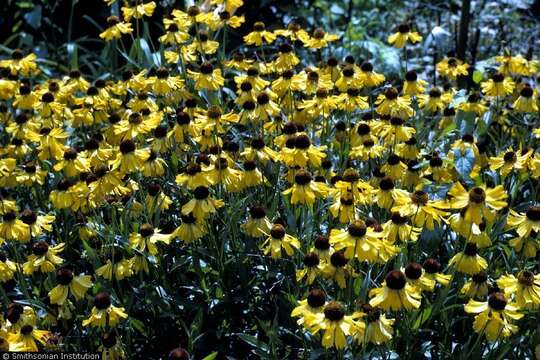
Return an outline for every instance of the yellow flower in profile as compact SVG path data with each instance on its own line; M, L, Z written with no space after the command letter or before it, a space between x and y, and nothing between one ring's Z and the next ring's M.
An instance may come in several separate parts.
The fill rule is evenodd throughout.
M99 34L99 37L106 41L110 41L114 39L119 39L125 34L130 34L134 31L131 26L131 23L127 23L121 22L119 18L115 16L111 16L107 18L108 28L104 31Z
M17 331L13 333L9 333L6 340L9 344L9 352L35 352L39 351L37 344L45 345L47 341L52 335L52 333L46 330L40 330L36 328L34 324L26 324Z
M390 319L378 309L374 308L368 304L362 304L361 309L366 315L365 318L366 328L364 336L358 333L355 337L360 344L370 344L381 345L388 342L393 338L394 332L393 326L395 322L395 319Z
M418 34L418 32L411 30L410 24L403 23L398 26L397 32L393 34L388 37L388 42L392 45L397 48L403 48L407 42L414 44L422 40L422 36Z
M502 275L497 281L497 283L507 297L510 298L514 297L516 304L523 309L538 309L540 306L540 275L534 273L528 270L518 272L517 277L513 275Z
M436 69L439 74L446 77L451 80L456 80L460 76L468 76L468 71L469 65L458 59L454 57L446 57L436 64Z
M421 293L424 291L431 292L435 289L436 281L425 275L425 271L421 265L414 262L410 262L405 268L400 270L405 274L407 283L412 285Z
M60 243L54 246L49 246L45 241L38 241L32 245L32 253L27 257L27 261L23 265L23 270L26 275L31 275L35 272L49 273L55 270L57 266L62 264L65 261L57 255L65 249L65 243Z
M298 317L297 324L300 325L309 326L306 322L306 316L318 314L324 312L324 307L326 303L326 294L321 289L315 288L310 290L308 295L306 299L299 301L297 306L293 309L291 313L291 317Z
M498 71L507 76L516 75L531 76L531 71L529 65L529 61L520 54L513 56L511 54L506 48L504 54L499 56L496 56L495 59L500 65Z
M150 157L150 151L147 149L137 149L136 145L133 141L128 139L121 142L120 146L115 159L110 161L113 170L117 170L124 174L128 174L133 172L140 171L143 166L145 161Z
M109 294L102 292L96 295L94 299L94 306L91 311L90 318L83 320L82 324L84 327L89 326L102 328L109 327L116 327L122 319L127 319L128 316L123 307L116 307L112 305L111 298Z
M441 265L439 261L433 258L427 258L422 265L422 266L425 271L424 276L435 281L443 286L448 286L453 276L449 274L444 274L440 273Z
M500 210L507 206L507 202L505 201L508 197L502 185L499 185L491 189L484 186L475 186L468 193L461 183L457 182L450 190L448 194L452 197L450 201L451 208L456 209L466 209L464 217L466 222L473 223L478 225L483 222L484 217L489 223L494 220L496 211Z
M82 299L88 290L92 285L91 276L88 275L74 276L73 271L67 268L63 268L56 271L56 277L58 285L49 291L48 294L51 304L63 305L67 299L69 292L78 300Z
M245 35L243 39L246 45L251 45L260 46L264 43L269 44L273 43L276 38L276 36L273 32L267 31L263 22L255 22L252 33Z
M512 93L514 89L515 85L514 81L510 77L506 77L500 73L495 73L490 79L486 81L481 83L482 92L488 96L495 97L503 97L508 95Z
M448 93L443 93L438 87L433 87L427 95L418 95L418 102L421 109L428 113L433 113L442 112L453 99L452 95Z
M252 237L261 237L269 233L272 227L271 223L268 219L266 215L266 211L264 207L257 205L251 206L249 210L250 218L243 224L241 226L243 230L247 234Z
M356 275L353 269L349 264L349 259L344 255L344 251L334 251L329 257L329 261L326 261L325 265L323 266L322 271L324 278L330 280L334 282L342 289L346 287L346 277L355 277ZM329 246L321 251L323 256L327 256L330 252L330 244L326 241L324 237L318 239L320 241L317 245L317 239L315 243L315 246Z
M347 336L357 336L361 338L365 330L365 323L356 320L365 314L356 311L353 315L345 315L345 310L342 304L332 301L325 305L323 312L312 314L306 314L306 323L307 327L314 335L323 330L322 341L323 347L328 348L334 347L338 349L342 349L346 347L347 343Z
M512 209L510 209L509 215L507 219L507 227L515 228L518 235L522 238L528 237L533 230L536 233L540 233L540 206L533 205L528 208L525 213L519 213Z
M518 313L518 309L514 304L510 304L502 292L495 292L490 295L487 301L481 302L470 299L464 308L467 313L472 314L476 314L473 327L478 334L485 335L488 341L495 341L510 336L518 331L518 327L511 322L518 320L523 317L523 314Z
M488 276L484 271L479 272L479 273L472 275L471 280L465 283L461 289L460 293L465 295L471 299L477 299L484 300L489 291Z
M325 184L318 181L312 181L312 177L310 173L304 170L298 170L294 177L294 185L281 193L284 195L292 195L290 200L292 205L298 204L307 205L311 208L317 198L324 199L327 197L329 189Z
M312 35L307 38L300 39L304 42L304 46L311 49L320 49L328 46L328 43L338 40L340 36L333 34L329 34L325 32L322 28L318 28L314 30Z
M221 69L215 68L210 62L206 62L200 65L200 72L196 72L189 69L187 71L188 75L195 81L195 88L198 90L210 90L214 91L217 90L224 85L224 79L221 72Z
M296 281L300 282L304 281L307 285L311 285L315 280L320 273L320 260L318 255L314 252L310 252L304 256L303 262L304 268L296 270Z
M390 244L394 244L396 242L404 243L413 242L417 241L422 229L413 226L408 224L410 217L402 216L397 212L393 212L389 220L383 225L384 231L384 235L387 240Z
M474 275L484 270L488 267L487 261L482 257L478 253L478 249L475 243L466 243L465 247L463 251L459 252L450 259L449 264L450 266L454 266L457 270L463 273L470 275Z
M270 254L272 258L277 259L282 257L282 248L286 254L290 256L293 255L294 251L300 249L300 243L298 239L286 233L284 226L280 224L273 224L273 225L266 240L262 244L261 246L264 250L264 254L266 255Z
M132 233L129 238L129 242L132 247L137 250L142 252L146 251L154 256L158 254L157 243L161 242L162 243L169 244L171 240L171 236L166 234L159 233L159 229L155 229L151 224L147 223L141 225L138 233Z
M19 73L24 76L28 77L30 76L37 75L40 71L36 61L37 57L35 54L31 53L25 56L21 49L16 49L11 52L11 59L1 60L0 63L0 67L9 69L11 74L15 75Z
M372 63L366 61L361 64L360 69L360 76L363 86L371 88L379 86L385 81L385 75L375 72Z
M29 242L31 233L30 231L30 227L24 222L16 217L16 212L8 212L3 215L3 220L0 224L0 242L4 242L6 240L23 242Z
M352 192L346 191L344 192L339 192L339 194L334 195L334 203L330 206L329 210L332 216L333 217L338 219L341 224L346 224L355 220L357 216L357 212L354 203Z
M194 198L190 200L190 201L183 205L181 210L182 214L187 215L191 213L198 219L202 220L206 219L211 215L217 212L217 210L225 205L224 200L216 199L212 198L208 188L204 186L198 186L193 190Z
M16 269L17 271L18 264L14 262L7 258L6 254L2 252L0 252L0 283L4 283L12 279L13 279Z
M183 214L181 215L182 223L178 228L177 227L171 236L171 238L178 238L182 241L188 244L201 238L207 233L207 227L205 223L199 220L191 213L186 215Z
M139 19L143 18L144 16L148 17L152 16L153 13L156 7L156 2L152 1L145 4L137 2L137 4L133 7L125 6L121 8L125 21L130 21L132 18Z
M133 274L133 262L129 259L125 259L122 254L115 253L112 259L107 260L105 264L95 270L96 275L100 276L107 280L111 281L113 278L117 280L121 280L125 278L131 277Z
M308 135L304 133L299 133L297 136L289 140L284 148L280 151L279 157L286 165L292 168L297 166L303 168L307 167L308 163L315 167L320 167L322 162L326 155L323 151L326 150L326 146L320 146L318 147L312 144Z
M413 70L409 70L405 75L405 80L403 86L403 94L407 96L414 96L418 95L423 94L428 83L424 80L418 78L417 72Z
M537 113L539 109L536 98L538 94L536 89L531 88L527 83L520 91L520 95L515 101L512 106L516 111L520 112Z
M381 287L370 290L369 295L371 299L368 304L374 307L378 307L387 310L392 310L396 311L404 309L409 310L419 308L421 304L421 295L417 288L407 282L405 274L398 270L392 270L387 275Z

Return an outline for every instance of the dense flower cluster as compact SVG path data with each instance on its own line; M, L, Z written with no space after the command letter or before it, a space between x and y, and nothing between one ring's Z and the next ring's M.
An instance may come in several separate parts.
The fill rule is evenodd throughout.
M408 67L405 56L402 80L389 82L369 61L358 63L352 55L340 60L332 56L328 46L340 39L320 28L309 32L293 22L283 29L270 30L260 21L244 39L244 47L230 55L224 50L227 29L239 27L245 19L236 12L242 0L214 0L184 10L175 10L163 19L162 66L144 69L127 68L118 79L88 79L78 69L59 77L44 76L34 54L14 49L10 58L1 61L0 96L0 216L0 279L5 312L1 319L0 350L33 351L62 346L61 337L72 327L101 336L100 348L106 359L125 359L123 324L132 316L115 290L123 280L135 288L140 280L155 278L163 256L173 247L199 247L203 238L220 231L215 219L226 211L242 212L245 219L235 235L224 235L209 251L246 249L243 243L252 239L267 263L286 269L283 259L292 260L303 297L291 309L299 327L319 340L323 347L376 346L390 342L405 314L440 304L449 292L459 293L458 301L474 319L473 330L493 342L516 334L523 314L540 309L540 277L534 262L539 248L540 216L539 196L540 154L533 148L540 136L537 88L540 63L508 52L498 57L476 90L461 89L462 80L469 76L470 66L450 54L435 65L439 87ZM106 41L120 41L154 13L155 2L121 7L121 17L111 16L100 37ZM401 24L387 41L406 53L423 39L409 24ZM178 347L168 357L176 359L190 358L186 351ZM315 222L318 234L303 232L303 223ZM421 243L431 235L438 245L430 250Z

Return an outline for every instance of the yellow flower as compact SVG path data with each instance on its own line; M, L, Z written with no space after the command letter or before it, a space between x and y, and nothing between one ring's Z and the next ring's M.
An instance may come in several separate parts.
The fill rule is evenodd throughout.
M394 118L402 119L403 122L414 115L414 110L411 106L411 101L409 96L399 96L398 92L395 88L391 87L385 90L384 93L379 94L375 101L376 109L377 113L381 115L389 115Z
M261 46L264 44L262 43L271 44L276 39L276 35L273 33L265 29L265 24L262 22L255 22L254 27L252 32L246 35L245 35L243 39L246 45L250 45Z
M266 210L261 206L256 205L249 208L250 218L245 222L247 223L242 224L242 228L249 236L254 237L261 237L269 233L272 227L271 223L266 216Z
M521 170L525 167L525 163L527 159L527 157L520 154L520 152L514 152L511 147L505 152L497 157L490 157L489 160L491 170L498 170L502 176L506 176L513 170L517 171Z
M362 344L370 344L381 345L388 342L393 338L394 333L393 326L396 320L386 318L386 315L382 313L379 309L374 308L368 304L363 304L361 307L362 311L366 313L365 320L366 324L366 328L364 336L359 336L362 334L356 334L356 339Z
M118 170L121 174L126 174L138 171L140 171L143 166L145 161L150 157L150 151L147 149L136 149L136 144L131 140L125 140L121 142L115 159L110 161L113 170Z
M124 17L126 21L130 21L132 18L139 19L143 18L144 16L148 17L152 16L153 13L156 7L156 2L152 1L145 4L139 4L138 1L136 6L132 7L125 6L121 8Z
M532 88L527 84L520 91L520 95L515 101L512 106L516 111L521 112L538 113L539 109L536 98L537 98L537 90Z
M14 240L22 242L29 242L31 233L30 231L30 227L23 221L16 218L16 212L6 212L3 216L3 220L0 224L0 242L4 242L6 240Z
M423 94L428 83L425 80L419 79L417 73L413 70L409 70L405 75L405 80L403 86L403 94L407 96L414 96L418 95Z
M329 190L325 184L318 181L313 181L310 173L303 170L296 171L294 178L294 183L291 188L283 191L283 195L287 195L292 194L290 201L292 205L299 204L307 205L311 208L317 198L324 199L327 197Z
M454 57L446 57L436 64L436 69L439 74L446 77L451 80L455 80L459 76L468 76L468 71L469 65L458 59Z
M480 302L470 299L464 308L467 313L472 314L476 314L473 326L475 332L486 336L488 341L495 341L501 338L508 337L517 332L518 327L511 322L514 320L518 320L523 317L523 314L519 314L516 307L512 304L509 304L503 293L495 292L489 296L488 301Z
M178 228L177 227L171 236L171 238L178 238L182 241L188 244L203 237L207 232L207 227L205 223L199 220L191 213L186 215L183 214L181 215L182 223Z
M393 244L397 241L402 243L413 242L417 241L422 229L413 226L408 224L409 218L402 216L397 212L393 212L389 221L388 221L383 225L384 231L384 235L389 243Z
M158 253L157 244L159 242L164 243L168 245L171 240L171 236L169 235L159 233L159 229L155 229L151 224L147 223L141 225L138 233L132 233L129 238L130 245L135 249L142 252L146 251L155 257Z
M488 265L486 260L479 255L477 246L473 243L466 243L464 250L458 253L451 258L448 265L454 266L458 271L470 275L474 275L486 269Z
M344 257L351 259L355 257L360 261L376 262L381 263L386 261L398 251L389 244L385 244L382 239L382 233L376 232L371 228L366 226L365 222L361 220L355 220L344 230L332 229L330 233L330 242L336 250L340 250L345 249Z
M50 246L42 240L37 242L32 245L32 254L27 257L27 261L23 265L23 270L26 275L31 275L36 271L44 273L48 273L54 271L58 265L60 265L65 261L57 255L65 249L65 243L60 243L54 246Z
M126 23L122 22L115 16L111 16L107 18L108 28L104 31L99 34L99 37L106 41L110 41L114 39L119 39L125 34L129 34L133 32L131 25L131 23L127 22ZM126 21L130 21L127 18Z
M527 270L525 270L518 273L517 278L513 275L502 275L497 281L497 283L507 297L510 298L514 297L516 303L520 308L527 309L538 309L540 306L540 275L539 275Z
M272 258L277 259L282 257L282 248L289 256L293 255L294 251L300 249L300 243L298 239L286 233L284 226L280 224L273 224L268 236L261 246L264 250L264 254L266 255L270 254Z
M404 269L402 268L401 270L405 275L407 282L412 285L421 293L424 291L431 292L435 289L436 281L425 275L425 272L423 268L420 264L414 262L410 262Z
M107 280L112 281L113 277L117 280L121 280L125 278L131 277L133 274L133 262L129 259L125 259L121 253L120 260L114 262L110 259L102 266L95 270L96 275L100 276ZM114 255L113 260L116 260L115 257Z
M422 36L416 32L411 30L410 26L404 23L399 26L397 32L393 34L388 37L388 42L397 48L403 48L408 41L412 44L416 43L422 40Z
M370 290L369 295L371 299L368 304L374 307L378 307L387 310L409 310L419 308L421 304L421 295L417 288L407 282L405 275L400 270L393 270L388 273L381 287Z
M314 252L310 252L304 256L303 262L304 266L303 268L296 271L296 281L298 282L305 281L306 285L311 285L320 273L320 260L318 255Z
M213 65L205 61L200 67L200 72L196 72L188 69L187 72L190 77L195 81L195 88L198 90L210 90L214 91L219 89L220 87L224 85L224 79L221 72L219 68L214 69Z
M58 285L49 291L48 294L51 304L63 305L67 299L69 291L78 300L82 299L88 290L92 285L91 276L88 275L74 276L72 270L67 268L63 268L56 271L56 277Z
M37 343L43 345L47 342L48 338L52 336L51 332L44 330L38 330L35 326L30 324L26 324L17 331L13 333L9 333L7 339L9 343L9 352L37 352L39 349Z
M122 319L127 319L128 317L123 307L116 307L112 305L110 296L106 293L97 293L94 299L94 306L91 311L90 317L82 322L83 327L90 326L102 328L109 327L116 327Z
M514 210L510 209L509 215L507 219L507 226L511 228L515 228L518 234L521 238L528 237L533 230L536 234L540 232L540 206L530 206L525 213L519 213Z
M507 77L500 73L496 73L490 79L486 81L481 83L482 92L488 96L495 97L503 97L512 93L514 89L515 84L511 78Z
M460 292L465 295L471 299L484 299L488 293L489 289L488 279L487 274L483 271L479 272L479 273L472 275L471 280L465 283L462 288Z
M323 347L328 348L334 347L338 349L342 349L346 347L347 343L347 336L355 336L362 337L365 330L365 324L356 320L365 314L357 312L352 315L345 315L343 304L333 301L325 305L323 312L319 313L306 314L306 323L307 327L314 335L323 330L322 341Z
M328 46L328 43L338 40L340 36L333 34L329 34L325 32L322 28L318 28L313 31L313 35L306 38L304 37L300 39L304 42L304 46L311 49L320 49Z
M415 226L420 227L426 226L428 230L433 230L435 226L435 223L440 224L449 213L440 209L445 207L441 201L434 201L429 199L428 193L422 190L416 190L408 196L403 197L399 196L397 197L394 205L391 210L393 212L399 212L400 215L404 217L411 217ZM404 195L400 193L399 195Z
M342 289L346 287L346 276L355 277L356 275L352 267L349 266L349 259L345 257L344 252L342 251L331 252L327 250L323 250L325 251L321 251L323 256L327 256L326 253L331 254L322 269L322 271L324 278L335 282ZM324 246L325 243L329 246L328 242L321 242L317 245L316 241L316 246Z
M298 317L297 324L300 325L309 326L306 322L306 317L310 315L318 314L323 312L326 301L326 294L320 289L315 288L310 290L308 295L306 299L299 301L297 306L293 309L291 313L291 317Z
M448 286L452 278L452 277L449 273L448 275L440 273L441 265L438 260L431 258L427 258L422 265L422 266L425 271L424 276L435 281L443 286Z
M483 186L479 186L472 188L468 193L461 183L457 182L450 190L448 194L453 197L450 201L451 208L456 209L466 209L464 218L467 223L473 223L478 225L483 222L483 217L489 222L493 221L495 216L495 212L507 206L507 196L502 185L499 185L494 188L490 189Z
M190 201L183 205L181 210L182 214L187 215L191 213L198 219L205 220L212 214L216 213L218 209L225 205L223 200L215 199L210 196L210 193L208 188L204 186L199 186L194 189L194 199L191 199Z
M298 166L303 168L307 167L308 163L315 167L321 167L322 159L326 157L323 151L326 150L326 146L321 146L317 147L312 144L310 139L307 134L300 133L288 143L291 147L286 146L281 151L279 157L287 166L292 167Z

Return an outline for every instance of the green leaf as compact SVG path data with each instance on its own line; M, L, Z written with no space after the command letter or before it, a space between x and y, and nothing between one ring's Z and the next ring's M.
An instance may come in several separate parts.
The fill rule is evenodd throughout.
M78 69L78 45L75 43L68 43L67 46L67 51L69 60L69 64L71 69Z
M212 360L216 358L218 354L217 350L216 352L214 352L210 354L201 360Z
M255 337L247 334L238 334L238 337L248 344L254 347L255 348L260 350L264 352L268 352L269 350L268 345L263 342L259 340Z
M473 78L472 76L473 81L477 84L481 82L483 79L483 73L477 70L476 69L473 73Z
M473 150L469 148L463 153L458 149L454 149L454 165L457 171L463 179L470 179L470 174L473 168L475 162L475 158Z
M413 325L413 329L417 329L429 319L432 312L432 306L430 306L428 307L418 314Z

